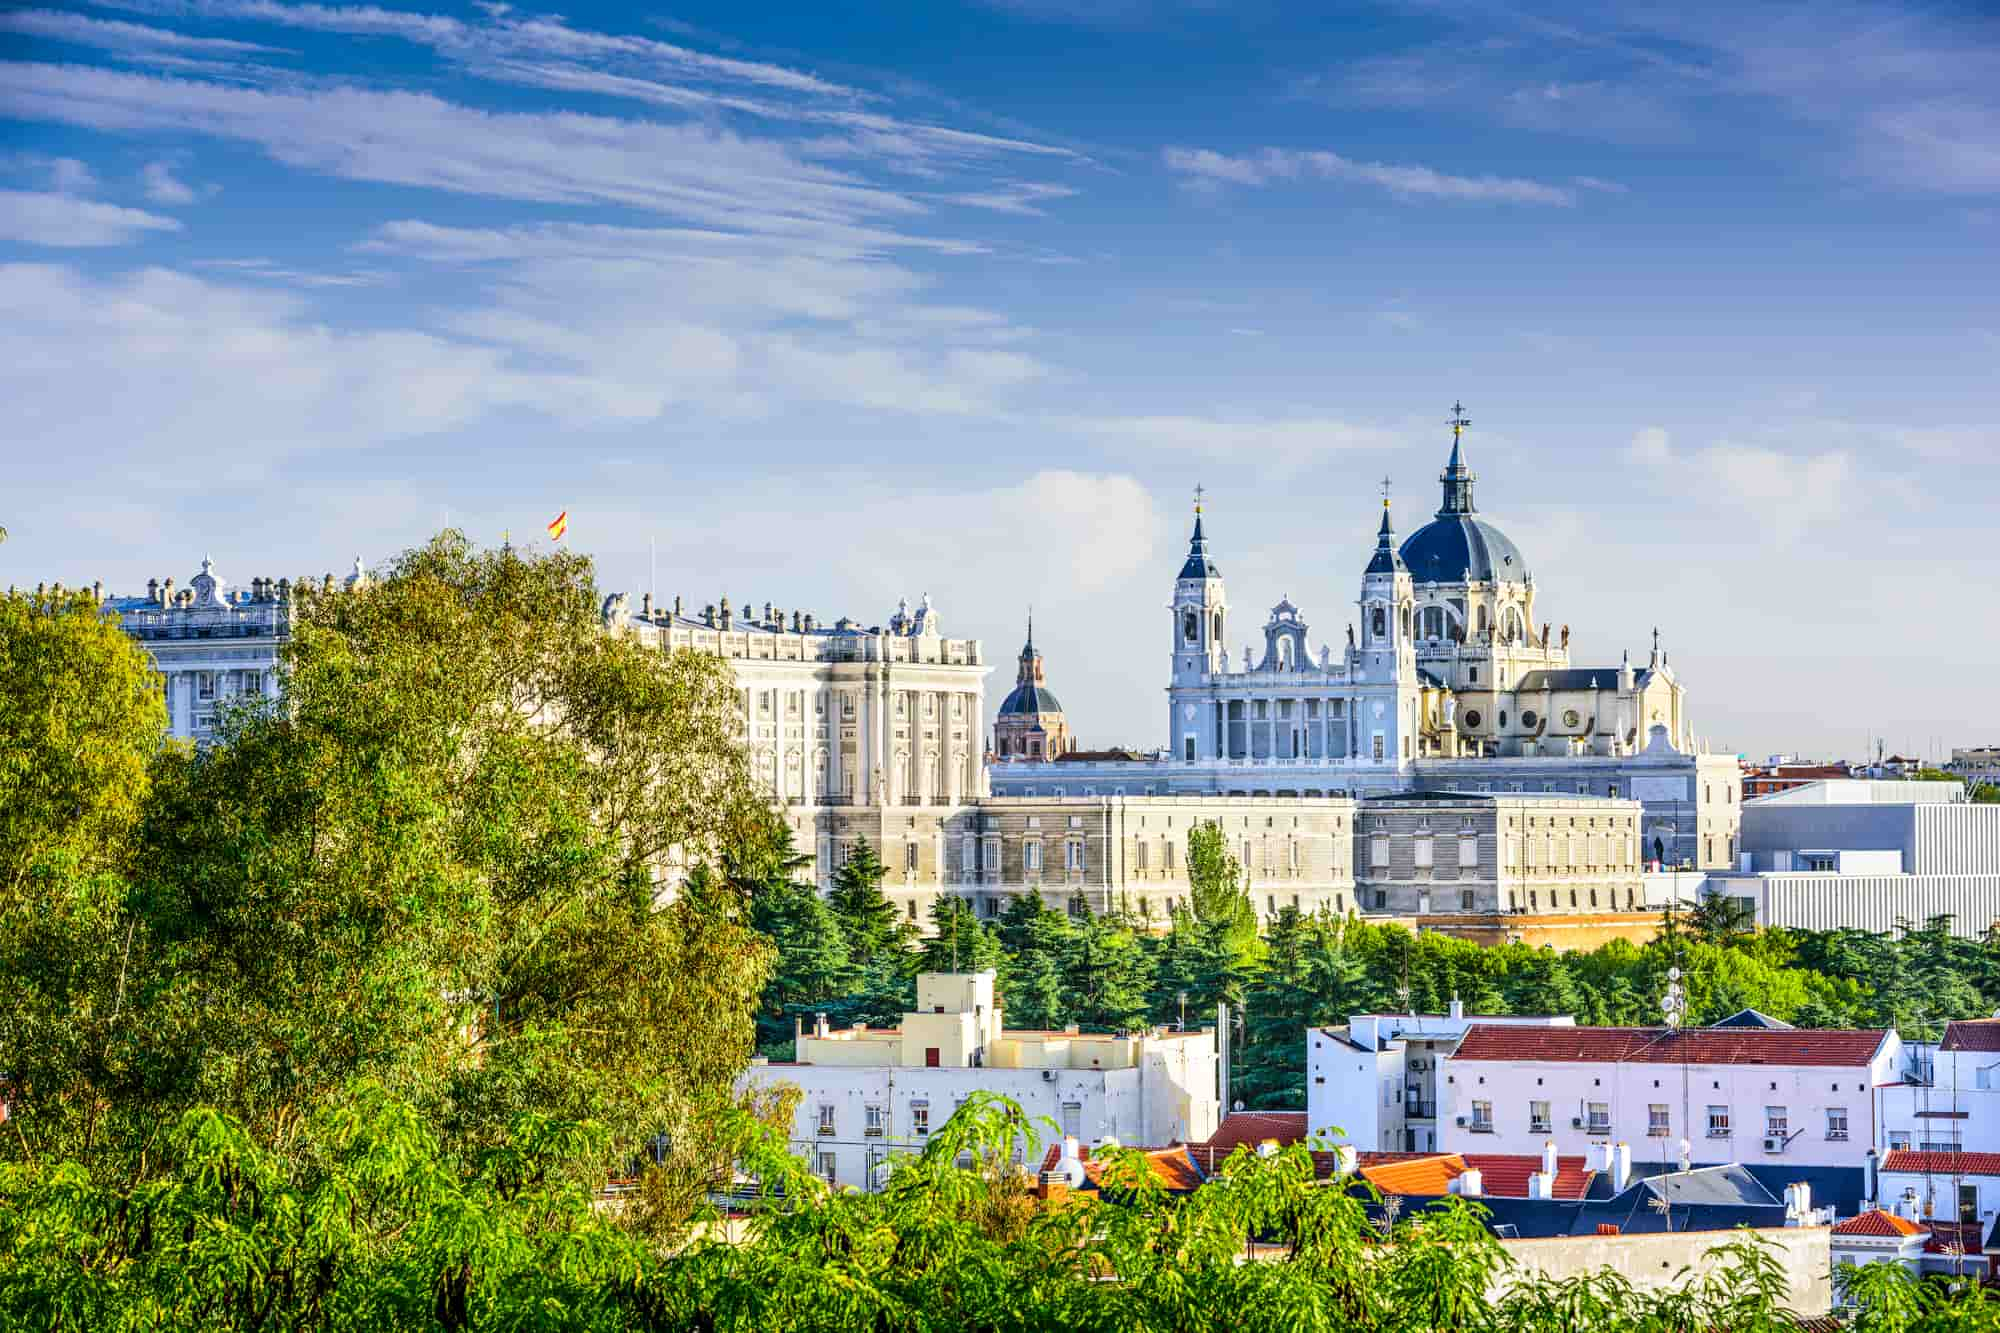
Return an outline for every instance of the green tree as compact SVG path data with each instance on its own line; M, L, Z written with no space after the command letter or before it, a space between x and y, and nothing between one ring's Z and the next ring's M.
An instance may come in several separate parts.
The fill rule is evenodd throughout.
M1241 864L1228 848L1226 836L1218 824L1211 821L1195 825L1189 830L1186 855L1190 905L1196 922L1220 927L1232 949L1247 956L1255 950L1257 939L1257 917L1249 898Z
M923 941L919 953L921 970L930 972L998 970L1004 959L1004 951L995 935L977 920L969 903L953 894L941 894L933 901L930 911L933 933Z
M888 870L866 838L857 838L835 873L829 902L848 940L851 959L859 966L889 949L902 947L908 933L893 903L881 891Z
M687 651L668 655L602 629L588 560L479 549L447 533L352 592L295 593L283 709L229 716L212 751L161 760L135 863L145 875L135 894L147 939L148 1097L133 1101L129 1141L146 1147L186 1104L208 1103L241 1120L258 1140L282 1147L341 1089L367 1077L419 1106L451 1154L476 1153L526 1111L602 1125L608 1154L622 1158L657 1133L693 1151L699 1125L727 1098L753 1042L752 1010L771 967L771 949L748 925L741 895L712 879L673 895L665 874L671 854L711 861L765 818L742 759L734 686L726 663Z

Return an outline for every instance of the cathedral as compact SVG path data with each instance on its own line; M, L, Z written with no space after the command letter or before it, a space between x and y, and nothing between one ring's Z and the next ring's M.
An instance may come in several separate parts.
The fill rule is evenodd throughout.
M1737 772L1732 757L1700 755L1685 712L1684 690L1655 639L1648 660L1580 665L1571 658L1569 628L1537 619L1537 583L1522 549L1478 509L1464 435L1468 422L1456 408L1436 514L1401 541L1385 497L1373 550L1359 577L1355 616L1343 645L1313 644L1303 609L1281 598L1261 628L1262 644L1228 651L1231 608L1220 562L1198 499L1188 551L1172 588L1166 742L1157 756L1135 762L1026 761L1003 748L989 773L995 794L1213 794L1257 796L1382 795L1408 791L1549 792L1632 798L1646 802L1651 860L1727 866L1735 855ZM1068 719L1044 714L1040 725L1068 731Z

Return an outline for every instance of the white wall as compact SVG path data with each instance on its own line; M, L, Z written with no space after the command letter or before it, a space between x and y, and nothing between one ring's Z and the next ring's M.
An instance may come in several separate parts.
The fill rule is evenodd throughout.
M1453 1152L1537 1153L1551 1137L1562 1155L1585 1155L1593 1141L1630 1143L1635 1163L1678 1159L1680 1138L1690 1140L1692 1161L1795 1162L1805 1165L1864 1166L1869 1148L1878 1143L1874 1086L1894 1079L1900 1045L1893 1037L1872 1068L1557 1062L1448 1061L1439 1095L1440 1149ZM1765 1152L1766 1107L1785 1106L1791 1138L1781 1153ZM1706 1109L1713 1104L1730 1107L1730 1137L1709 1137ZM1492 1102L1494 1133L1475 1133L1470 1129L1474 1100ZM1832 1106L1847 1110L1847 1139L1827 1138L1827 1110ZM1546 1134L1530 1127L1530 1101L1549 1101L1552 1123ZM1592 1134L1586 1110L1590 1102L1604 1102L1609 1110L1609 1129ZM1649 1135L1649 1106L1668 1106L1668 1134Z
M1361 1051L1315 1027L1307 1032L1307 1132L1334 1139L1338 1130L1357 1148L1369 1150L1400 1150L1403 1145L1403 1087L1405 1079L1405 1049L1399 1042L1379 1051Z

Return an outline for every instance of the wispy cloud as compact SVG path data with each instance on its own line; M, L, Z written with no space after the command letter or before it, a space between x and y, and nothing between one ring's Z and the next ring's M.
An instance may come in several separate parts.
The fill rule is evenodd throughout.
M67 12L31 9L0 15L0 31L129 55L137 53L171 53L186 56L230 57L279 53L281 49L245 41L190 36L179 32L120 21L102 20Z
M172 206L192 204L197 198L197 192L175 176L171 165L164 161L154 161L145 165L141 173L142 186L148 199L156 203Z
M1255 186L1313 178L1372 186L1404 198L1434 198L1471 202L1497 202L1567 207L1577 202L1573 188L1519 178L1485 175L1473 177L1448 174L1427 166L1358 161L1329 151L1304 151L1267 148L1253 154L1232 156L1211 150L1169 146L1163 153L1166 166L1202 188L1217 188L1224 185Z
M179 231L183 224L172 218L59 193L20 191L0 191L0 239L58 248L93 248L131 244L148 233Z
M1224 417L1165 414L1066 418L1061 425L1123 450L1136 450L1150 455L1173 454L1204 460L1241 462L1244 458L1257 458L1262 465L1286 475L1324 458L1351 451L1388 447L1397 440L1395 433L1383 427L1317 415Z

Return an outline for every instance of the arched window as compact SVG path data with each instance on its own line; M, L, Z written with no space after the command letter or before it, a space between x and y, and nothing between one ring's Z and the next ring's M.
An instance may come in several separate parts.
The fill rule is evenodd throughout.
M1386 636L1386 617L1384 608L1378 606L1372 609L1372 634L1374 638L1380 639Z
M1478 610L1476 625L1476 632L1481 635L1488 633L1489 623L1487 607L1481 606Z
M1212 614L1212 643L1219 644L1224 641L1224 620L1222 612L1218 610Z
M1183 620L1183 632L1184 640L1191 645L1199 640L1199 617L1193 610L1189 610L1184 613Z

